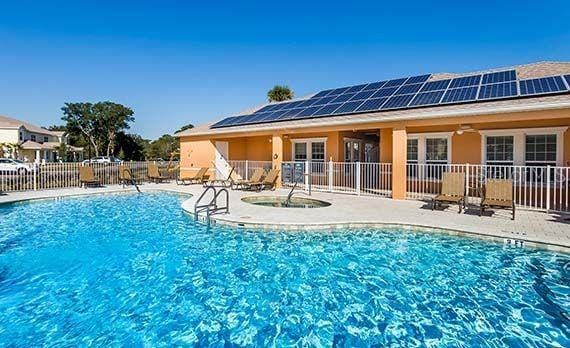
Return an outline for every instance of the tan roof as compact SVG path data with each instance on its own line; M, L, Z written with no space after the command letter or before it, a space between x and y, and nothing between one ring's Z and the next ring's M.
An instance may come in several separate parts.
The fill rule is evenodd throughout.
M330 116L291 121L285 121L237 126L212 129L211 125L224 118L175 134L175 136L184 136L218 134L252 131L275 130L286 128L303 128L323 125L389 121L414 118L426 118L426 115L438 115L442 117L460 114L464 112L471 115L490 113L490 109L495 113L512 111L516 109L522 111L554 108L570 108L570 95L565 95L528 97L523 99L514 99L451 105L440 105L416 109L403 109L391 111L385 111L361 114L351 114L339 116ZM437 80L512 69L516 70L518 79L537 78L549 76L570 74L570 62L558 62L545 61L528 64L462 73L442 73L432 74L429 80ZM267 103L240 113L234 115L245 115L256 111L269 104ZM309 99L311 95L294 100Z
M0 128L18 128L22 126L31 132L37 133L54 136L58 136L51 131L45 129L31 124L26 122L5 116L0 116Z

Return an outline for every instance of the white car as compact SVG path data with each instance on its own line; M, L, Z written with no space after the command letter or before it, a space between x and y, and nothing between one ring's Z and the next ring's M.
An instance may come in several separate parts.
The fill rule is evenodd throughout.
M122 163L123 161L115 157L103 156L98 156L90 159L85 160L82 162L83 164L96 163L110 164L113 163Z
M37 168L33 164L27 163L18 159L0 158L0 173L5 174L12 174L16 173L19 174L26 174L35 170Z

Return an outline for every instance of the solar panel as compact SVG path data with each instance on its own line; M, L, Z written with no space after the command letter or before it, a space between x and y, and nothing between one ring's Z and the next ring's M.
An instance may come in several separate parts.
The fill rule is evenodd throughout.
M456 78L451 81L449 88L455 88L471 86L479 85L481 80L482 75L472 75L474 76L469 76Z
M569 87L570 85L570 75L564 75L565 78L568 85Z
M415 84L405 85L401 86L394 94L396 95L407 94L417 93L421 88L423 84L421 83L417 84Z
M338 95L346 92L350 87L341 87L343 88L338 88L333 90L328 96Z
M267 122L272 121L278 120L281 116L287 112L289 110L279 110L273 112L264 119L263 121Z
M213 124L211 127L215 128L218 127L222 127L227 125L231 123L236 117L237 116L232 116L234 117L228 117L221 120Z
M488 85L482 85L480 89L478 99L502 98L505 97L516 96L518 92L517 89L517 83L513 81L513 82L500 83Z
M321 91L314 95L312 98L320 98L325 96L329 94L329 93L333 91L333 89L331 89L327 90Z
M371 96L377 91L375 90L366 90L355 94L351 99L352 100L363 100L367 99Z
M236 116L238 117L234 117L227 123L223 125L225 126L234 126L239 124L240 122L244 117L242 116Z
M365 91L368 90L373 90L381 88L388 82L386 81L382 81L380 82L376 82L368 84L364 89Z
M280 104L276 104L274 108L269 111L276 111L288 108L289 103L278 103Z
M318 99L315 103L311 104L313 105L323 105L327 104L331 101L337 97L335 96L329 96Z
M406 78L398 78L400 79L395 79L387 81L383 88L389 87L393 87L402 85L408 79Z
M322 107L313 114L313 116L329 115L333 113L341 104L339 103L337 104L329 104Z
M368 84L360 84L362 85L358 85L350 87L345 93L354 93L362 91L367 85Z
M351 101L343 104L337 109L333 112L333 114L337 114L350 113L355 111L363 102L364 101Z
M315 112L319 110L323 106L312 106L304 109L297 115L293 118L299 119L297 118L304 118L312 116Z
M451 81L451 79L447 79L445 80L431 81L424 84L424 85L421 90L423 92L439 90L446 90L449 85Z
M391 88L383 88L376 91L371 97L371 98L386 97L390 96L399 88L397 87L393 87Z
M407 106L414 96L413 94L410 94L406 95L402 95L394 96L390 97L386 103L382 105L381 109L388 109L401 108Z
M256 113L261 113L270 111L274 109L278 104L269 104L256 111Z
M355 93L347 93L340 95L330 102L333 103L340 103L345 102L352 98L353 97Z
M484 74L482 80L482 84L501 83L499 82L515 81L516 79L516 71L514 70L509 70L507 71L503 71Z
M370 111L379 110L382 105L389 98L376 98L374 99L370 99L364 102L361 106L357 108L356 112L363 112Z
M553 76L555 77L538 78L534 79L522 80L520 82L520 91L521 95L530 95L535 94L550 93L568 90L561 76Z
M468 101L475 100L477 96L478 87L466 87L464 88L448 89L445 94L441 102L442 103L451 103Z
M312 105L318 100L316 99L308 99L304 101L297 105L297 107L307 107Z
M427 105L438 104L440 101L445 92L444 90L438 90L440 91L435 91L419 93L420 94L415 95L414 99L410 102L409 106L420 106Z
M280 120L289 119L294 117L304 110L303 108L296 108L294 109L286 110L286 112L277 118Z
M247 120L248 123L254 123L259 122L267 118L273 112L266 112L264 113L254 113L252 118Z
M430 78L431 74L427 74L425 75L421 75L409 77L406 81L405 84L409 84L422 83L426 81Z

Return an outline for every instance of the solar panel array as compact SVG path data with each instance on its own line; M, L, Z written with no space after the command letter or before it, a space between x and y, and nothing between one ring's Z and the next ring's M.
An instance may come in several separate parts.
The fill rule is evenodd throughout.
M570 75L545 77L541 78L517 80L516 70L507 70L434 81L429 81L431 75L422 75L320 91L309 99L272 104L266 106L251 114L229 117L222 120L211 127L214 128L321 117L422 107L493 100L549 94L561 93L570 91Z

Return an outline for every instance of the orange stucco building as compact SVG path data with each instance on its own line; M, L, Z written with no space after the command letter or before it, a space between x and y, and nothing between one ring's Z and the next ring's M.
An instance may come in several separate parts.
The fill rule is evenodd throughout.
M177 134L181 142L181 169L189 171L205 166L214 167L217 160L271 161L273 167L280 168L283 161L379 162L392 164L392 198L403 199L406 193L406 164L412 163L521 165L532 166L570 166L570 88L565 78L570 79L570 63L543 62L501 69L516 71L517 89L521 88L523 82L553 76L564 83L556 92L521 96L520 90L511 98L481 99L464 102L391 109L316 117L220 127L211 123ZM450 81L466 76L491 74L495 71L460 74L433 74L426 82ZM263 105L244 114L249 114L267 106ZM313 96L298 100L308 100Z

